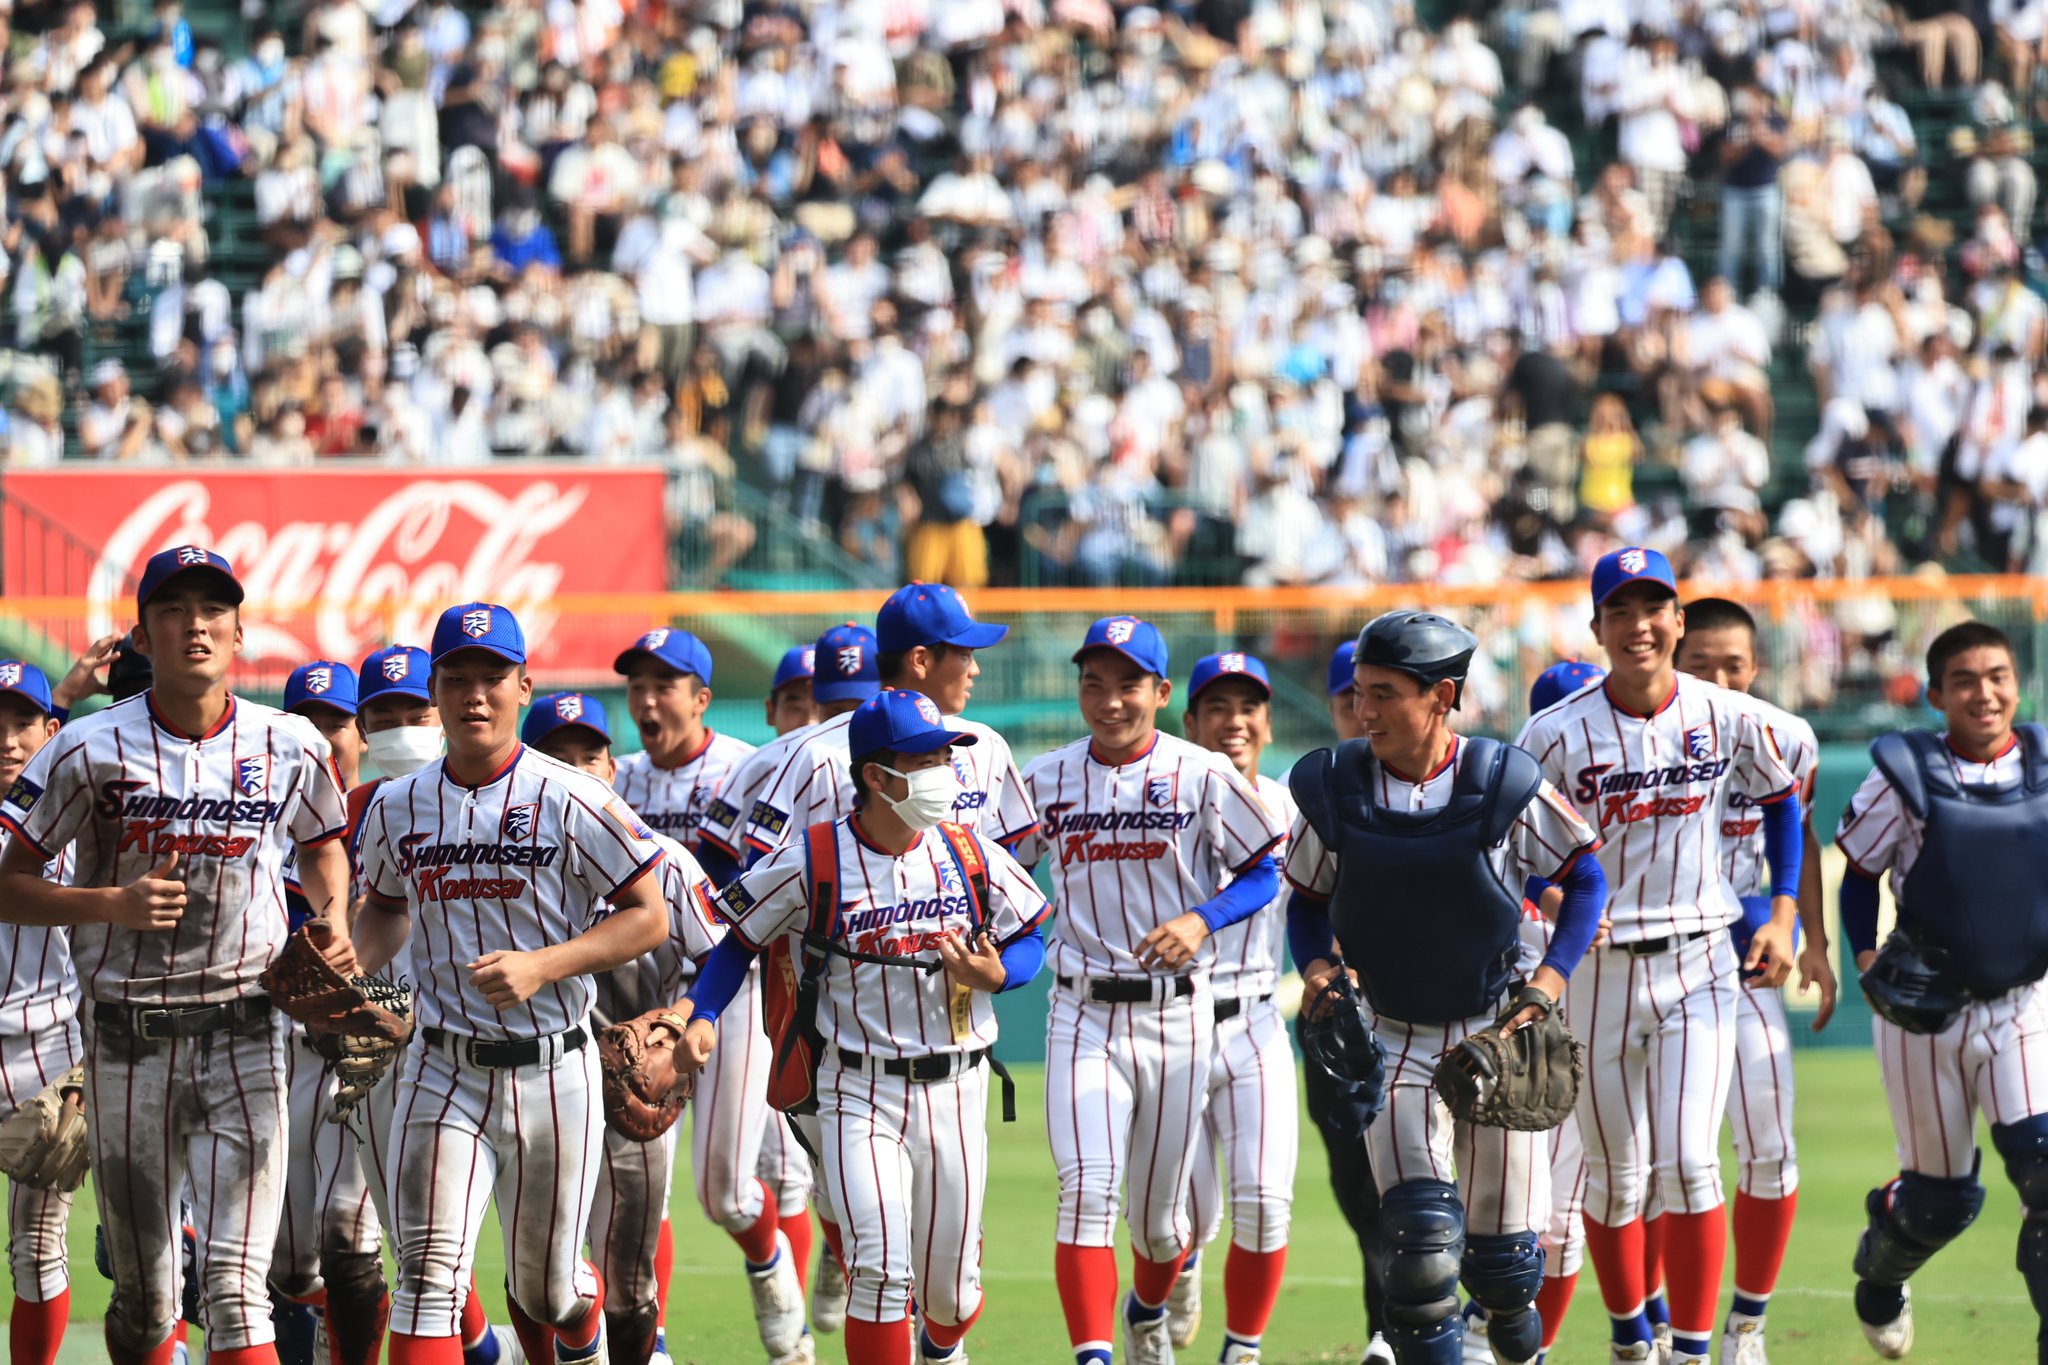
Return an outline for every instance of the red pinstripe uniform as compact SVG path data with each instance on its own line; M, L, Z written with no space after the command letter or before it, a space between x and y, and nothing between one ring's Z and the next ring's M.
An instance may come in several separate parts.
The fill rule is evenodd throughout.
M685 848L694 848L707 812L736 772L757 750L743 741L707 730L700 748L676 766L665 768L655 764L645 749L619 758L613 787L655 832L669 836Z
M196 1222L207 1334L216 1351L263 1345L273 1339L265 1282L281 1213L286 1133L286 1039L281 1016L244 1005L253 1017L224 1031L183 1038L147 1039L94 1018L100 1011L224 1004L261 998L258 978L286 937L283 865L288 848L342 837L346 815L327 746L309 721L232 697L221 720L204 736L183 735L162 720L147 693L73 722L36 754L10 794L1 822L40 852L73 845L75 886L126 886L178 850L189 902L176 930L149 934L110 924L84 924L70 932L87 1008L83 1025L96 1197L116 1283L109 1336L139 1348L167 1339L179 1316L180 1186L188 1184Z
M67 930L61 927L0 925L0 1070L0 1121L76 1064L81 1054L77 1019L79 991ZM67 1233L74 1192L41 1189L11 1180L8 1189L8 1258L17 1297L25 1303L45 1303L69 1291ZM45 866L45 877L61 884L69 879L70 848L66 848Z

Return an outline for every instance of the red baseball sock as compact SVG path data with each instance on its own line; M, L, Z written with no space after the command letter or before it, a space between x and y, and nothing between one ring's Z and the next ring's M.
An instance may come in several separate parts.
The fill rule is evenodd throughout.
M664 1219L659 1230L654 1264L656 1297L661 1321L665 1321L670 1290L674 1253L671 1223Z
M977 1305L976 1310L962 1322L950 1326L926 1320L923 1330L930 1342L944 1351L949 1351L964 1339L980 1315L982 1305Z
M1660 1220L1666 1224L1666 1246L1669 1271L1666 1286L1673 1332L1682 1336L1711 1337L1714 1333L1726 1253L1727 1221L1720 1208L1698 1213L1666 1212Z
M1077 1349L1085 1343L1111 1343L1115 1338L1114 1326L1118 1280L1116 1257L1112 1247L1087 1247L1058 1243L1055 1249L1055 1275L1071 1342ZM1170 1291L1172 1276L1165 1281Z
M54 1365L67 1323L70 1295L68 1289L41 1303L31 1303L17 1296L14 1301L9 1333L11 1360L16 1365Z
M731 1234L734 1240L738 1244L750 1265L761 1266L770 1261L777 1252L776 1235L779 1228L779 1217L773 1200L765 1186L756 1177L755 1182L760 1190L762 1201L761 1211L754 1222L745 1229Z
M1153 1261L1133 1252L1133 1292L1139 1303L1147 1307L1156 1307L1165 1303L1177 1278L1187 1252L1185 1248L1166 1261Z
M1227 1330L1231 1335L1248 1340L1257 1340L1262 1336L1269 1322L1281 1287L1288 1250L1284 1245L1270 1252L1252 1252L1232 1243L1227 1252L1224 1273Z
M1543 1324L1542 1347L1547 1350L1556 1342L1573 1294L1578 1276L1573 1274L1545 1278L1539 1291L1535 1303Z
M1781 1199L1756 1198L1738 1190L1734 1201L1733 1222L1735 1245L1735 1287L1738 1292L1756 1298L1768 1298L1774 1290L1788 1246L1797 1205L1796 1190Z
M460 1339L465 1343L477 1342L488 1329L489 1323L487 1313L480 1298L473 1275L460 1315L459 1326Z
M547 1362L553 1360L556 1335L554 1329L539 1322L528 1315L508 1292L507 1297L507 1312L510 1323L529 1362ZM393 1332L394 1351L398 1334Z
M384 1345L391 1309L391 1296L387 1290L377 1300L366 1321L357 1322L332 1319L327 1323L331 1365L375 1365L384 1358ZM461 1320L463 1324L461 1340L467 1347L479 1340L488 1327L479 1303L477 1310L478 1327L473 1333L468 1329L469 1314L466 1306ZM316 1365L329 1365L329 1362L316 1362Z
M125 1350L116 1346L110 1339L107 1343L108 1359L118 1365L172 1365L175 1345L181 1338L175 1333L157 1346L143 1351Z
M605 1294L603 1276L592 1266L591 1271L595 1281L595 1289L587 1311L572 1325L558 1328L556 1334L561 1344L576 1350L588 1347L594 1342L602 1328Z
M778 1227L790 1244L801 1289L807 1292L814 1245L814 1232L807 1208L801 1208L793 1215L778 1214Z
M885 1323L877 1323L849 1317L843 1326L848 1365L908 1365L912 1358L911 1324L907 1318Z
M394 1331L389 1336L389 1365L462 1365L463 1358L461 1340L456 1337L421 1337ZM543 1361L551 1359L550 1355L528 1358Z
M1643 1283L1646 1298L1657 1293L1665 1287L1664 1251L1666 1227L1663 1215L1643 1218Z
M826 1219L821 1215L819 1221L821 1234L836 1260L843 1269L847 1265L843 1247L841 1226L836 1222Z
M207 1355L208 1365L278 1365L278 1357L274 1343L264 1343L233 1348L208 1350Z
M1640 1218L1612 1227L1602 1224L1588 1214L1584 1220L1588 1254L1593 1261L1603 1302L1610 1316L1627 1317L1640 1311L1646 1295L1643 1281L1644 1263L1643 1247L1644 1225Z

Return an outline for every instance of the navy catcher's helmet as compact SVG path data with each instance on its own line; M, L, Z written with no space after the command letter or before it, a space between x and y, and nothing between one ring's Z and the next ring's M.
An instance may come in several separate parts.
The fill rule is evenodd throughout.
M1304 1001L1297 1025L1303 1053L1337 1083L1347 1102L1344 1111L1345 1138L1360 1139L1382 1108L1385 1095L1385 1048L1372 1030L1363 1000L1346 972L1339 969L1314 999Z
M1444 616L1424 611L1396 610L1377 617L1361 631L1356 646L1353 663L1384 667L1413 676L1426 687L1447 679L1457 684L1452 707L1457 710L1471 657L1479 645L1476 635Z
M1917 942L1903 930L1895 930L1860 979L1861 988L1874 1013L1910 1033L1926 1035L1941 1033L1969 1003L1969 996L1951 970L1948 953L1942 948Z

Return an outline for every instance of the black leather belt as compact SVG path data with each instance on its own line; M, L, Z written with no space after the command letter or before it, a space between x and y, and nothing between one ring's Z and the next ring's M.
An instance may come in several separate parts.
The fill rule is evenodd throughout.
M1659 937L1609 945L1617 950L1638 956L1660 954L1674 947L1707 937L1713 930L1699 930L1683 935Z
M882 1058L843 1048L837 1050L842 1067L868 1074L879 1074L907 1078L915 1082L943 1081L980 1065L988 1055L987 1049L955 1053L937 1053L905 1058Z
M542 1038L514 1040L486 1040L457 1035L436 1027L425 1027L420 1032L429 1046L453 1051L457 1058L481 1069L507 1069L553 1062L583 1047L589 1039L586 1030L580 1024L563 1033Z
M1194 993L1193 977L1185 975L1170 978L1150 977L1103 977L1077 978L1063 975L1056 978L1060 987L1066 990L1081 989L1088 1000L1095 1003L1149 1003L1158 998L1164 982L1171 982L1170 998L1186 998Z
M271 1015L272 1006L268 996L254 996L234 1001L183 1007L138 1007L109 1002L95 1002L92 1015L96 1024L110 1031L143 1041L193 1037L233 1030Z
M1272 1000L1272 993L1268 992L1252 998L1237 997L1218 999L1214 1007L1214 1019L1219 1023L1237 1016L1254 1004L1261 1004Z

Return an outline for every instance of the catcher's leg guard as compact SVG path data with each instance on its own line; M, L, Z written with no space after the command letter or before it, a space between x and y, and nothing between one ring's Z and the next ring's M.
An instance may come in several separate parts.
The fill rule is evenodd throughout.
M1462 1325L1456 1291L1465 1247L1463 1208L1454 1185L1434 1179L1398 1183L1384 1192L1381 1205L1379 1258L1385 1287L1388 1336L1402 1365L1436 1365L1440 1362L1457 1362L1462 1356Z
M1519 1361L1533 1359L1541 1348L1542 1322L1533 1306L1544 1275L1544 1252L1534 1231L1500 1235L1475 1235L1468 1237L1461 1277L1470 1296L1488 1312L1488 1337L1500 1359Z
M1878 1326L1895 1320L1903 1306L1902 1286L1933 1254L1967 1229L1980 1213L1986 1193L1975 1175L1953 1179L1937 1178L1910 1171L1867 1195L1866 1206L1870 1220L1856 1251L1853 1268L1859 1279L1854 1300L1861 1321Z
M388 1287L383 1275L380 1255L330 1243L322 1246L321 1261L327 1296L327 1327L335 1360L345 1365L375 1360L387 1327L389 1312Z
M660 1314L658 1305L651 1303L643 1306L616 1311L606 1308L605 1319L609 1355L612 1365L646 1365L654 1349Z
M2004 1159L2007 1174L2020 1196L2025 1213L2018 1239L2017 1265L2041 1323L2037 1351L2041 1359L2048 1360L2048 1114L2031 1116L2015 1124L1992 1126L1993 1144Z

